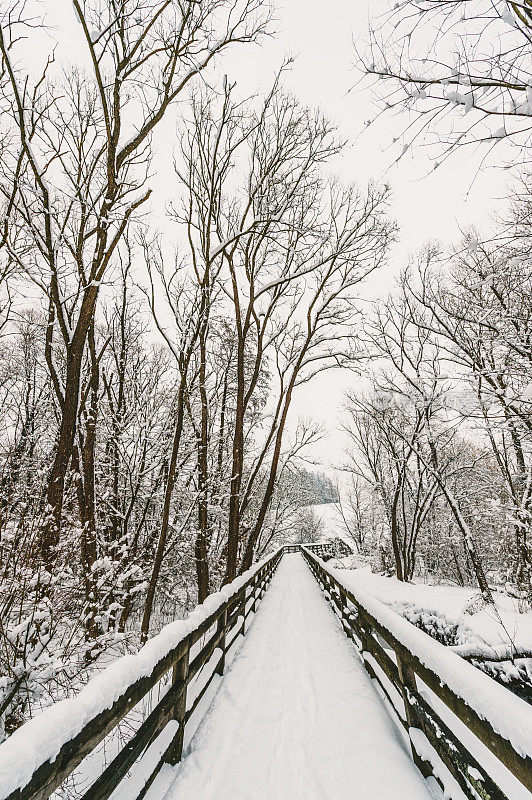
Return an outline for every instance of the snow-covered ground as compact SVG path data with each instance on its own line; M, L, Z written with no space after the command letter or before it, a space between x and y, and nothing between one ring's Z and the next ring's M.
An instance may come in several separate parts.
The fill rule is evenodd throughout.
M346 585L360 588L388 605L409 603L416 607L442 614L452 622L468 628L485 644L492 647L511 644L532 649L532 612L519 613L517 601L502 593L495 593L496 607L485 606L475 613L466 613L471 601L478 593L475 589L441 585L430 585L419 583L403 583L392 577L387 577L372 573L369 566L357 569L337 569L336 573Z
M148 794L149 800L265 800L382 800L396 796L400 786L401 796L410 800L428 800L431 796L427 783L416 769L400 733L381 702L353 648L300 555L285 555L240 650L222 683L212 705L191 742L185 760L177 767L164 769Z
M480 642L490 647L511 646L532 650L532 611L520 613L517 601L501 592L495 592L496 608L486 606L473 614L466 613L467 608L478 593L475 588L446 585L430 585L415 581L407 584L394 578L372 573L370 567L366 565L355 569L341 569L339 576L345 582L359 587L389 605L410 603L419 608L445 615L448 620L470 629ZM324 539L340 537L352 545L352 541L346 534L345 526L338 505L333 503L310 506L320 524L320 534ZM346 568L358 560L348 557L337 562ZM335 562L330 561L328 566L332 568Z

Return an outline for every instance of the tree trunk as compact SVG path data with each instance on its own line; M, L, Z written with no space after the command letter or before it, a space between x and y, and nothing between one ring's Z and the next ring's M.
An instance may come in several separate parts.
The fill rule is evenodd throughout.
M240 569L240 573L250 568L253 560L254 549L262 528L275 488L283 436L293 391L299 370L306 352L306 345L303 349L288 386L276 436L269 477L256 522L248 537Z
M76 433L80 394L81 374L85 346L93 317L98 291L97 286L91 285L85 291L77 325L73 336L67 347L67 360L65 390L61 410L61 420L55 456L49 477L45 500L46 504L46 515L39 543L40 555L45 566L49 569L53 563L59 541L66 474L70 463Z
M240 492L243 469L244 447L244 396L245 388L244 383L245 379L244 368L244 348L242 338L239 333L237 352L237 386L235 420L232 459L232 469L230 486L229 516L226 565L224 583L229 583L236 577L240 531Z
M206 331L204 328L200 337L200 356L199 389L201 408L201 416L200 435L198 441L198 488L199 492L198 505L198 530L195 543L195 558L197 579L198 603L202 603L209 594L209 572L208 559L209 523L208 500L209 493L208 476L208 404L206 386L206 344L205 337Z
M390 512L390 526L392 546L395 563L396 576L399 581L405 581L401 550L399 540L398 511L398 507L402 486L402 475L399 473L397 480Z
M97 589L93 573L93 566L97 558L95 480L95 452L98 406L99 368L94 339L94 327L92 324L89 333L90 365L91 370L89 383L90 399L89 410L84 409L85 421L85 433L79 432L80 447L73 443L71 464L76 476L76 491L82 528L80 544L81 565L83 570L85 594L85 615L84 624L87 638L96 638L101 632L101 627L95 623L98 607Z
M53 564L60 535L62 510L66 475L71 459L77 422L82 354L79 350L69 357L63 407L56 451L49 477L46 495L46 516L40 540L40 552L43 563L48 569Z
M171 456L166 483L162 517L158 541L147 593L141 627L141 641L145 642L148 637L150 623L157 583L164 557L169 525L171 501L176 478L177 461L183 426L185 398L185 378L182 376L179 388L177 404L177 416Z

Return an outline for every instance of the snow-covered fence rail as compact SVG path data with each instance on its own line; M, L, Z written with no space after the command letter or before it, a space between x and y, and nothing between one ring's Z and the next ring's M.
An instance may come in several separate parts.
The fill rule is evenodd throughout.
M137 796L143 797L163 763L176 764L181 758L185 725L193 714L216 674L223 674L226 654L239 636L245 633L247 619L256 609L283 554L282 548L212 596L193 611L186 620L170 623L134 655L123 656L89 682L79 694L72 698L58 702L27 722L0 746L0 800L46 800L133 708L172 670L172 678L168 689L125 746L84 794L82 800L106 800L135 762L172 719L177 722L175 735ZM201 670L201 688L187 706L187 689Z
M342 557L352 555L353 550L342 540L338 538L337 539L326 541L306 544L302 545L307 548L312 553L322 559L325 560L336 557Z
M330 542L319 542L306 545L304 546L312 553L322 559L329 558L333 556L332 548Z
M303 555L341 621L345 631L357 644L368 672L378 683L399 721L408 733L414 760L425 776L434 776L452 800L465 796L473 800L512 800L530 795L522 787L532 791L532 710L528 704L393 611L380 601L355 587L344 585L308 547L301 546Z

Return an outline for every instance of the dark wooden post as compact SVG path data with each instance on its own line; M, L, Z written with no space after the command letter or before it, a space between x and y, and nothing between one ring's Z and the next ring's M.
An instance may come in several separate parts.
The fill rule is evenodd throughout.
M352 637L352 633L350 624L349 619L349 613L347 605L347 598L345 592L341 586L339 588L339 595L341 607L341 613L342 623L345 633L351 637Z
M177 763L181 760L183 748L184 732L186 712L187 694L187 683L189 668L190 645L188 644L185 652L173 668L173 689L179 693L174 707L174 713L173 717L179 724L178 729L170 746L167 750L165 755L167 762L173 765Z
M240 605L240 611L242 615L242 621L241 636L245 635L245 631L246 617L245 618L246 610L246 605L247 599L246 597L247 587L243 587L243 596L242 601Z
M257 577L255 577L255 578L252 585L252 594L253 598L252 611L254 615L256 613L257 593L258 589L259 581Z
M416 676L412 668L396 653L396 659L400 681L407 722L409 728L419 728L424 734L424 722L418 710L410 697L410 692L417 692ZM411 749L414 762L425 778L433 775L433 770L431 764L420 757L411 742Z
M361 609L357 605L357 632L360 638L362 647L362 657L365 652L371 653L371 644L370 644L372 633L372 626Z
M223 651L215 671L218 675L223 675L225 667L226 643L227 610L227 608L220 616L217 621L217 632L221 632L221 637L218 646Z

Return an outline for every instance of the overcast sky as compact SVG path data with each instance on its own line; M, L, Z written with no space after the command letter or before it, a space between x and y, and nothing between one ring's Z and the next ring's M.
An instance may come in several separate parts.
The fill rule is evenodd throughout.
M402 145L391 146L392 139L398 135L407 118L387 118L366 130L364 124L377 111L368 90L353 89L360 77L355 67L353 41L365 36L370 12L374 19L387 8L389 0L326 0L286 0L277 2L277 36L259 46L247 46L234 50L217 68L237 82L242 95L268 88L276 71L287 54L296 56L295 62L285 79L286 87L309 105L318 106L336 121L343 136L349 138L350 146L336 167L345 181L386 180L392 187L394 195L392 213L401 226L400 241L392 254L390 267L374 277L369 288L371 295L387 294L393 286L394 276L414 253L430 238L450 244L459 238L459 231L473 224L483 228L489 224L490 214L501 207L507 188L508 173L494 168L486 169L475 177L478 161L472 152L458 153L431 175L432 163L423 148L407 153L396 167L389 168ZM326 427L327 434L313 453L325 466L341 462L345 439L338 429L344 390L359 383L350 374L328 373L297 392L292 413L292 428L299 416L314 417ZM46 0L47 20L56 27L51 35L59 40L58 58L75 61L79 54L78 39L71 0ZM159 156L156 162L160 171L156 181L160 199L171 194L171 172L167 168L173 138L168 127L159 138Z
M361 77L355 68L353 42L363 37L368 27L370 4L359 0L285 0L278 8L278 37L260 48L255 49L250 70L251 54L247 48L227 60L227 70L249 86L267 84L275 67L288 51L298 57L285 82L306 103L319 106L336 120L341 130L352 142L339 167L344 180L365 181L371 178L384 179L391 184L394 194L393 214L400 224L400 242L393 252L389 269L381 271L372 280L371 295L385 294L393 288L394 276L406 263L410 254L419 250L428 239L436 239L451 244L459 238L459 231L473 224L486 228L494 210L503 206L500 200L507 192L508 173L494 168L482 171L474 181L478 160L471 151L453 157L432 174L433 162L422 148L406 155L396 167L390 168L401 147L390 145L407 119L387 118L366 130L364 123L376 113L369 90L352 90ZM299 391L292 412L292 423L299 415L316 417L327 429L327 435L315 449L314 456L324 464L342 462L345 437L338 428L345 388L361 385L359 381L348 373L328 373ZM390 3L381 0L372 0L371 13L375 19Z

